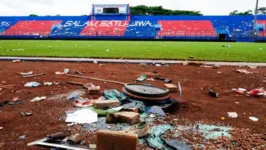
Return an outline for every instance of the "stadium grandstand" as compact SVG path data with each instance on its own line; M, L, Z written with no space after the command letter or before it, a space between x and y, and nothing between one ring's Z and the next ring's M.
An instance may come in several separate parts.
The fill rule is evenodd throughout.
M237 41L266 41L266 16L257 16L256 31L255 38L253 34L254 24L254 15L246 16L133 16L130 12L130 6L127 4L98 5L93 5L91 15L87 16L61 16L11 17L0 17L0 38L5 39L85 39L129 39L170 40L186 40Z

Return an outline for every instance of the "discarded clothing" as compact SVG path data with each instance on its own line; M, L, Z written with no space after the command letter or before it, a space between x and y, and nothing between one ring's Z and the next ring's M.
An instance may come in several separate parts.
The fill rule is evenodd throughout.
M165 116L165 114L161 107L157 106L152 106L147 112L147 113L156 114L161 116Z
M170 147L175 149L176 150L192 150L192 148L187 145L176 140L164 140L165 143Z
M40 83L36 82L28 82L23 86L26 87L37 87L41 85Z
M118 90L114 89L112 90L107 90L103 92L103 95L106 99L111 100L120 100L120 101L125 99L127 97L125 95L120 93Z
M127 100L129 99L123 101L123 106L122 104L123 109L128 109L138 107L140 112L142 113L146 111L146 107L144 103L139 101L133 100Z
M100 117L102 118L98 118L98 120L95 125L96 128L99 129L108 129L108 124L106 124L106 118L104 117Z
M168 124L169 125L161 125L155 126L151 128L149 138L148 136L147 141L149 145L149 146L157 149L163 149L165 147L164 142L161 138L161 136L171 129L172 127L172 126Z

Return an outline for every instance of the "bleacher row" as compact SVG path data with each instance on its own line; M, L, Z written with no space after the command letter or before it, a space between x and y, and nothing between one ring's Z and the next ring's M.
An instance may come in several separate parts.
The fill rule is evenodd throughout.
M217 38L219 34L226 34L230 38L242 38L251 36L253 28L253 22L249 20L234 19L208 20L161 20L129 20L131 21L123 20L118 21L116 20L96 20L92 21L86 20L64 20L66 19L59 20L60 18L49 20L31 20L29 19L25 20L0 18L0 36L36 36L45 37L49 36L66 37L83 36L96 37L100 36L102 37L106 36L125 37L152 37L150 38L159 37L180 37L178 38L186 37ZM266 19L264 20L258 20L257 24L261 26L258 30L258 37L266 37Z

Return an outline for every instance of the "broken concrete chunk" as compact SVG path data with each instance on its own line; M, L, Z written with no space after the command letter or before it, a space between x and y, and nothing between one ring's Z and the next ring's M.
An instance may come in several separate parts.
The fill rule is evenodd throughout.
M97 150L135 150L137 149L138 140L138 136L136 134L120 132L115 131L103 130L99 130L97 133Z
M174 93L177 92L177 86L173 84L164 84L167 89L168 89L170 93Z
M120 101L118 100L98 100L94 102L93 106L97 109L101 109L111 107L116 107L120 106Z
M116 112L118 113L110 114L106 117L106 118L107 123L119 123L117 122L123 123L127 123L133 125L131 124L135 124L139 122L140 122L140 115L138 113L132 112Z

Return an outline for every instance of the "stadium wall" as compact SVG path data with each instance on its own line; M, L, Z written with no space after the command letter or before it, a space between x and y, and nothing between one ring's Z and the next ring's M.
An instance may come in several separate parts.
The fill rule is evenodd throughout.
M207 40L242 41L254 41L253 36L253 20L254 16L133 16L117 15L115 16L49 16L27 17L0 17L0 38L5 39L138 39L161 40ZM257 26L258 33L254 40L262 41L266 41L266 16L258 16L258 28Z

